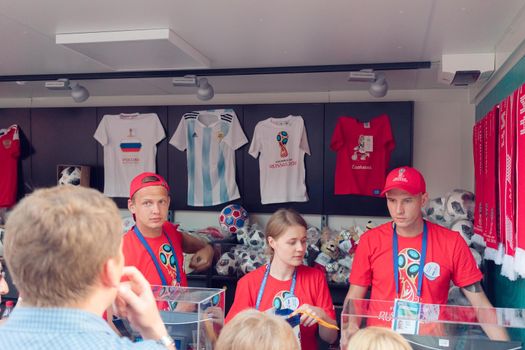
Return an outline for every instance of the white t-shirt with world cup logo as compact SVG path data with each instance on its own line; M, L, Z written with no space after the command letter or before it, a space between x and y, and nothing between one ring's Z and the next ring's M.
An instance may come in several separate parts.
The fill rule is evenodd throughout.
M143 172L156 172L156 158L157 144L165 138L165 131L156 113L141 114L137 113L127 114L122 113L117 115L104 115L93 137L104 147L104 194L111 197L129 197L129 189L131 181L135 176Z
M289 116L282 118L269 118L260 122L256 125L253 138L248 153L255 158L259 157L261 204L292 202L303 202L308 201L305 179L305 171L304 156L310 152L305 125L302 116Z

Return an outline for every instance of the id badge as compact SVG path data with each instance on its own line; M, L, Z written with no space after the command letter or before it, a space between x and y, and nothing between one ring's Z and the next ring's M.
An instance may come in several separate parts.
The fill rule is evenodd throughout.
M393 311L394 318L392 322L392 329L397 332L401 334L405 334L416 335L419 333L419 317L421 306L420 302L406 301L408 300L395 299L394 302L394 313Z

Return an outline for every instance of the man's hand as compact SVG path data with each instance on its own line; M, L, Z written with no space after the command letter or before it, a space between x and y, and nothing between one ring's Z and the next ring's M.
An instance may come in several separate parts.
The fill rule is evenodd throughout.
M206 270L210 267L213 261L214 252L213 248L210 244L206 244L206 245L195 253L192 257L189 266L196 271L199 272Z
M129 281L121 283L118 288L117 297L114 303L114 313L122 318L127 318L133 328L139 332L144 339L152 339L156 340L168 334L160 315L149 283L139 271L136 267L131 266L123 267L123 276L127 277Z

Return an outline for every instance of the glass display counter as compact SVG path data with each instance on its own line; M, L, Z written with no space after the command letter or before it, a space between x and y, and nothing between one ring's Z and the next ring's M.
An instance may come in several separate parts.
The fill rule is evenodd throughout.
M341 339L342 349L348 342L350 337L361 328L373 326L386 327L392 329L401 334L408 340L413 349L445 349L506 350L522 348L522 337L525 332L525 309L491 308L478 308L463 306L424 304L411 303L403 301L387 301L363 299L350 299L345 302L341 316ZM501 334L509 333L509 340L500 340Z
M225 306L224 289L182 287L164 286L151 286L162 318L170 335L175 341L177 350L212 350L224 323L224 310ZM140 335L132 329L126 320L116 319L114 323L122 334L130 338L134 341L141 341Z

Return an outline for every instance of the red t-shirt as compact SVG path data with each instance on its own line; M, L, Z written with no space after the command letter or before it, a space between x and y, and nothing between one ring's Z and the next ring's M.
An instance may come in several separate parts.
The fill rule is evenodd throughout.
M395 146L388 115L381 115L366 123L362 123L351 117L343 117L339 118L331 139L330 148L337 153L336 159L335 182L335 195L354 194L373 196L379 196L384 185L391 154Z
M20 155L20 146L18 126L17 125L13 125L6 129L0 129L0 163L2 166L2 171L0 171L0 207L10 207L14 205L16 201L18 168L18 159Z
M335 320L335 311L324 273L316 269L301 265L297 267L296 284L294 294L299 300L299 305L306 304L318 307L324 310L329 317ZM242 277L237 284L234 302L228 313L225 321L228 322L239 312L249 308L255 308L258 294L265 272L266 265L264 265ZM267 281L260 305L260 310L263 311L270 309L273 305L273 300L276 294L284 290L289 291L291 286L292 280L282 281L276 279L269 275ZM306 327L300 326L301 346L302 350L317 349L317 341L316 337L318 326L316 323L314 326Z
M435 304L447 304L449 286L451 280L457 287L464 287L479 281L483 277L464 239L456 232L427 221L428 233L428 240L425 267L425 276L422 286L422 303ZM393 266L393 251L392 242L393 234L392 223L388 222L367 232L360 238L354 258L350 278L350 283L362 286L372 286L370 300L394 300L396 297ZM398 256L409 262L404 269L400 266L399 273L400 298L408 300L415 300L417 289L418 268L410 269L411 263L416 263L419 267L418 260L412 257L421 253L422 234L417 236L409 238L398 235L399 252Z
M176 285L176 280L177 272L175 266L175 256L178 264L181 276L181 286L188 286L183 264L182 235L177 226L167 222L163 226L163 230L169 237L174 246L172 252L169 252L170 243L164 234L154 238L144 237L158 260L168 285ZM162 285L161 279L151 257L132 229L123 236L123 251L126 266L135 266L145 277L151 285ZM173 251L177 255L173 256Z
M450 281L459 287L464 287L480 281L483 277L464 239L456 232L427 221L428 237L421 302L427 304L447 304ZM388 222L367 232L361 237L354 257L350 279L351 284L363 286L372 286L368 314L372 316L368 321L369 325L390 327L394 299L396 299L393 265L393 249L392 242L393 234L392 223ZM419 258L414 258L420 254L422 243L422 233L417 236L409 238L398 235L399 259L409 263L399 267L399 277L400 299L415 301L417 297ZM438 325L431 323L426 325L422 325L419 334L443 334L443 329ZM372 300L390 301L393 303L374 303Z

